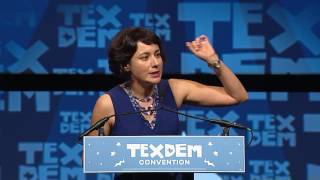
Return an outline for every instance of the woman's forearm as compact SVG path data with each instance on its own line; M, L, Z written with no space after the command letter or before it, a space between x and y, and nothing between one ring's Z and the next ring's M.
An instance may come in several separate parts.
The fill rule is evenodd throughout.
M247 100L248 99L248 95L246 90L240 81L232 71L220 60L219 59L219 58L215 53L214 57L210 57L216 62L219 61L218 65L219 66L216 65L212 68L214 69L217 76L221 82L227 94L228 94L239 102L242 102ZM209 63L210 61L211 60L206 61Z
M215 68L215 71L217 76L221 82L226 92L235 99L240 102L246 101L248 98L248 94L246 90L240 81L232 71L222 62L221 63L221 67L219 68Z

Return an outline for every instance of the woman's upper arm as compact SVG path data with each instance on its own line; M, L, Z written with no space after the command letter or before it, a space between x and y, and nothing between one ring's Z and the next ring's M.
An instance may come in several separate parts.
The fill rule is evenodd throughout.
M204 85L200 83L188 80L178 79L170 79L169 82L171 88L178 106L179 107L184 103L189 103L206 106L217 106L230 105L234 104L239 103L238 101L231 96L225 91L223 87L214 86L210 86Z
M96 102L92 113L91 124L92 125L98 121L99 120L106 116L109 116L114 114L114 110L111 98L109 94L105 94L101 96L100 96ZM106 122L104 127L104 131L105 135L109 135L110 133L111 127L113 126L114 122L114 118L110 118L109 121ZM98 131L96 130L89 134L92 135L98 135Z

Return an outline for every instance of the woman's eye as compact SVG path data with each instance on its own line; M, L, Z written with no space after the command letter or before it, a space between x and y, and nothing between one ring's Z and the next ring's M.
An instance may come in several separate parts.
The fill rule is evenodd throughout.
M157 53L155 56L158 58L159 56L160 58L160 53Z
M142 60L147 60L148 58L148 56L144 56L139 58Z

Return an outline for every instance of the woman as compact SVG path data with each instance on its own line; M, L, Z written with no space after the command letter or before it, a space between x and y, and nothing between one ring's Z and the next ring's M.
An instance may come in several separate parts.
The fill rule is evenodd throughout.
M162 50L160 38L152 32L142 28L129 28L121 31L115 36L111 43L109 51L109 66L112 72L116 75L126 79L126 82L113 88L105 94L99 97L94 108L92 118L92 124L105 116L127 112L139 111L156 108L163 104L174 109L179 108L185 103L208 106L226 105L230 105L242 102L248 99L246 90L238 79L232 72L219 58L214 49L209 42L207 37L202 35L191 42L185 44L194 55L208 63L208 65L214 69L223 87L211 86L204 85L193 81L178 79L161 80L165 58ZM178 135L178 118L176 114L161 109L157 111L151 111L133 115L113 117L106 123L103 130L105 135ZM180 176L183 179L187 179L177 174L157 174L156 176L144 173L145 174L123 174L116 177L119 179L144 179L157 177L161 179L176 179ZM94 132L90 135L97 135L98 132Z

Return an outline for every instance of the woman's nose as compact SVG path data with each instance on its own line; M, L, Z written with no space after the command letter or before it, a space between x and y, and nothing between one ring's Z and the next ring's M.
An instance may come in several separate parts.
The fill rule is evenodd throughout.
M159 66L160 62L161 62L161 58L157 58L159 57L152 56L152 65L155 66Z

